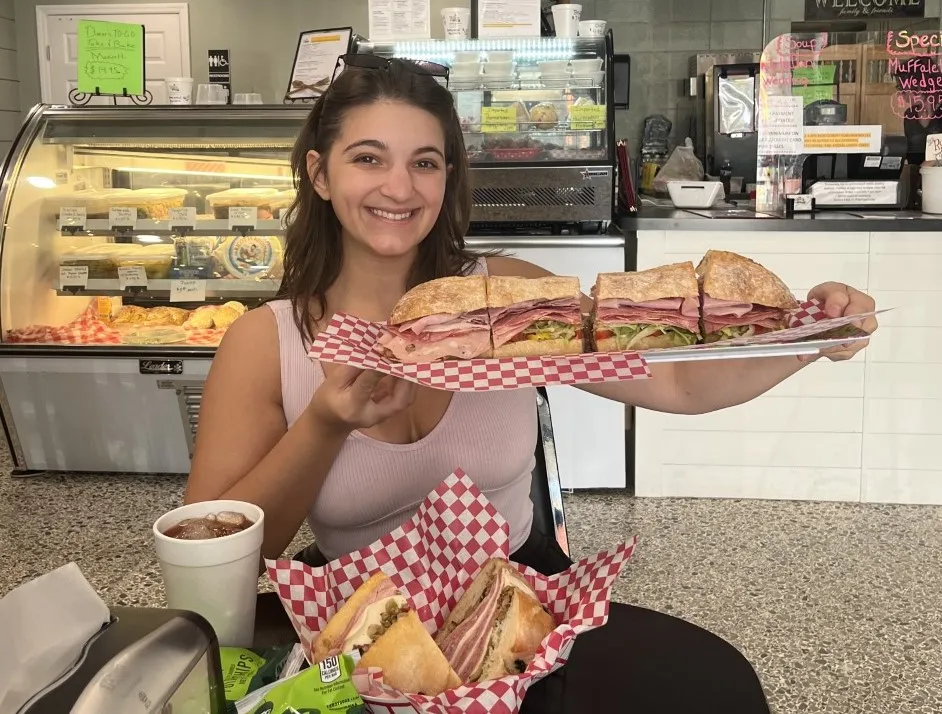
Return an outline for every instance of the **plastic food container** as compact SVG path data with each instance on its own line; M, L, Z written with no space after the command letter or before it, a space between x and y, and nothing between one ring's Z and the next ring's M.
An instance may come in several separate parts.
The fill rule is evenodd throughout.
M571 60L571 70L574 75L583 76L601 70L602 64L602 58L595 58L593 59L581 59Z
M141 246L136 250L127 250L115 255L117 267L127 267L142 266L148 279L165 279L169 277L174 255L174 247L170 245L155 245L153 246ZM132 248L132 246L121 246L125 248Z
M935 214L942 214L942 166L922 166L920 170L922 185L922 211L926 213Z
M113 279L117 278L116 246L109 244L97 244L76 249L60 254L57 261L60 266L88 266L88 279Z
M187 341L188 333L181 327L141 327L121 331L121 339L123 343L135 345L160 345L180 343Z
M669 195L676 208L711 208L724 194L724 188L722 182L716 181L667 181Z
M217 219L228 219L228 208L233 207L256 207L258 211L258 218L263 219L271 218L271 201L280 193L277 189L269 188L245 188L241 189L232 189L208 195L206 199L207 205Z
M111 200L111 206L132 206L137 208L138 218L167 219L171 208L183 207L187 193L186 189L168 188L157 188L155 189L139 189L115 196Z

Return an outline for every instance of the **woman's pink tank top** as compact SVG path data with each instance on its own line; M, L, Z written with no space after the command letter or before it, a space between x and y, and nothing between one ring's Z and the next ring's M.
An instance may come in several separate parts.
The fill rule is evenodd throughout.
M329 560L366 546L409 520L428 493L456 468L462 468L510 525L510 553L522 546L531 531L532 505L529 496L537 433L536 394L532 388L478 393L456 392L439 424L427 436L412 444L391 444L354 432L347 438L307 519L318 547ZM306 407L325 376L319 363L308 358L288 300L267 303L276 318L279 336L282 399L287 423L290 428ZM477 274L487 273L483 258L473 272Z

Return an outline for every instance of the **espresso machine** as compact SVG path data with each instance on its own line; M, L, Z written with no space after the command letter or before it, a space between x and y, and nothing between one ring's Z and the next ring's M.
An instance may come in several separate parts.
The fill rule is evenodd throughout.
M692 135L697 153L708 175L719 176L724 173L743 179L742 192L747 192L748 184L755 184L758 141L758 128L757 111L761 53L749 52L699 54L691 57L688 95L694 106L694 126Z

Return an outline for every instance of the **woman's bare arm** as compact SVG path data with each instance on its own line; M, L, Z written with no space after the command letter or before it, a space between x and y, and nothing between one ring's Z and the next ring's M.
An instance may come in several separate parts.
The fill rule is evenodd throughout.
M186 502L220 499L243 500L260 506L266 514L262 557L278 558L292 540L311 507L349 431L339 425L326 423L308 409L289 430L286 425L282 403L278 338L274 316L268 308L252 310L237 320L227 332L217 352L204 388L195 453L185 495Z

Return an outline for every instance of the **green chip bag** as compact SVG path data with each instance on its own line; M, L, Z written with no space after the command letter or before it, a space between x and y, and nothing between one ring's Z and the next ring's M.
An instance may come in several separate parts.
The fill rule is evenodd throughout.
M366 709L350 678L355 666L353 659L348 654L337 657L330 657L271 688L255 706L249 710L251 714L366 714Z
M253 691L278 680L287 658L292 651L293 645L254 650L231 647L220 647L220 653L226 700L231 702L240 700Z

